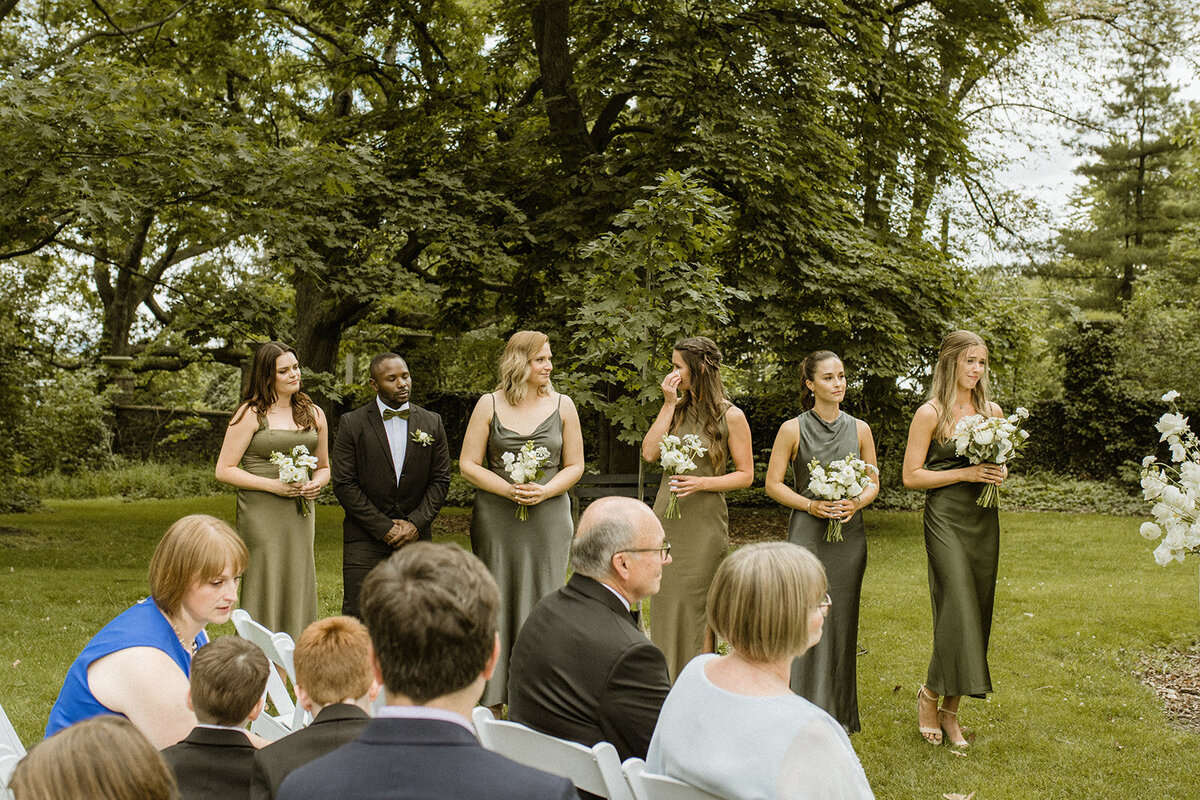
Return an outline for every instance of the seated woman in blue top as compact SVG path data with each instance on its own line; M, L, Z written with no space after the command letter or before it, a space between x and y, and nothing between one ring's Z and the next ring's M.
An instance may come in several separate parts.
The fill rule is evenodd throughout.
M207 515L191 515L174 522L158 545L151 560L149 574L151 596L124 611L100 630L72 664L50 714L46 737L83 719L108 714L127 717L159 749L179 742L198 724L187 703L191 657L207 640L205 625L227 622L237 601L237 588L249 554L241 538L227 523Z
M745 546L723 560L711 584L705 607L709 626L731 646L729 655L703 654L688 662L665 700L649 747L646 772L668 775L716 795L741 800L872 800L873 794L845 731L827 712L789 689L791 661L820 640L829 603L824 570L819 560L804 548L784 541Z

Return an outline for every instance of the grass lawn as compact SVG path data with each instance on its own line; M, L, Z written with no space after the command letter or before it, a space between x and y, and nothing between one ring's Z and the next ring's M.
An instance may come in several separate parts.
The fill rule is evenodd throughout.
M963 700L962 719L977 739L965 755L927 745L916 735L915 698L930 652L930 611L919 513L904 512L868 512L869 558L864 587L860 638L859 687L863 732L852 738L878 799L901 800L976 792L975 800L1007 798L1196 797L1200 790L1195 762L1200 734L1171 726L1157 698L1136 678L1141 654L1192 646L1200 629L1195 565L1156 566L1149 544L1137 536L1135 519L1092 515L1003 513L1001 563L990 660L996 692L989 701ZM185 513L202 512L232 519L234 500L226 496L199 499L126 502L118 500L59 501L36 514L0 516L0 701L28 745L38 740L69 662L102 624L147 593L145 572L153 547L170 522ZM340 606L340 509L318 508L317 559L320 613L335 614ZM466 512L448 508L434 530L438 537L465 544ZM786 517L766 514L777 528Z

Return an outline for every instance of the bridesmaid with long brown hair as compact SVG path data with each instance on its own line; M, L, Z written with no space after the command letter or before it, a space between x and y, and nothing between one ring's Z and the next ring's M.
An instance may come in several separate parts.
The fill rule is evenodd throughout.
M285 631L297 640L304 628L318 617L314 555L315 519L314 499L330 479L327 424L324 413L301 388L301 372L295 351L288 345L273 341L260 345L253 359L250 378L241 404L229 424L215 470L215 478L238 488L236 527L249 548L250 560L243 577L240 605L256 620L273 631ZM279 467L270 461L273 451L289 455L300 444L318 461L307 482L289 484L281 480Z
M917 409L911 424L901 472L905 488L926 490L923 519L933 617L933 649L925 683L918 689L918 732L932 745L940 744L944 734L956 748L969 746L957 716L962 695L984 698L993 689L987 659L998 563L999 537L998 510L994 507L981 507L976 503L985 484L1000 484L1008 474L1006 466L986 463L974 464L956 453L954 429L963 418L977 414L987 417L1002 415L1000 407L990 400L987 376L988 351L983 339L974 333L959 330L944 338L933 373L929 399Z
M745 414L728 400L720 375L721 352L710 338L700 336L681 339L672 350L673 370L661 381L664 403L642 442L642 456L646 462L658 462L661 442L666 434L699 436L707 452L697 460L697 470L679 475L663 474L654 509L672 546L672 565L664 570L660 591L651 600L651 639L664 651L672 681L694 656L714 650L715 642L706 625L705 606L709 585L729 547L727 508L723 492L749 487L753 481L753 458L750 428ZM666 510L672 493L679 501L680 518L667 519ZM732 459L733 470L726 472L728 460Z

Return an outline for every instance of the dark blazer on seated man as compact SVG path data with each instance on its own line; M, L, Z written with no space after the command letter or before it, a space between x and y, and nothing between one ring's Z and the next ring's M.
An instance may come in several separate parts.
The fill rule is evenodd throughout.
M657 592L664 564L670 560L661 525L646 505L629 498L604 498L587 507L571 549L575 571L565 587L539 601L523 624L511 653L508 718L542 732L589 746L601 741L611 741L623 761L632 756L644 758L670 683L664 654L641 631L629 606Z
M254 754L250 790L251 800L273 800L284 778L294 770L352 741L363 731L370 719L369 715L356 705L338 703L322 708L310 724L274 742Z
M193 729L184 740L160 751L175 777L179 787L181 800L236 800L248 798L255 749L244 731L199 726Z
M345 512L343 526L343 615L359 616L358 598L363 580L373 567L403 545L416 540L432 541L431 526L447 496L452 471L448 443L440 415L409 402L412 381L406 362L397 354L385 353L372 360L370 384L377 396L359 408L341 417L331 453L333 491Z
M498 662L500 644L496 626L501 596L495 581L479 558L454 545L419 542L402 548L373 570L362 586L362 618L371 636L373 672L385 689L387 703L354 741L290 773L279 788L278 800L578 800L578 793L568 780L517 763L481 747L469 718Z

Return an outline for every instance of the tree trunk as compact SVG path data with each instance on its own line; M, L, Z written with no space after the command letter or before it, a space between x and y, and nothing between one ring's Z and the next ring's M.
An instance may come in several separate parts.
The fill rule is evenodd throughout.
M573 61L570 50L569 0L543 0L536 7L532 16L532 23L541 79L542 93L551 135L558 150L564 170L569 173L577 172L583 160L595 151L573 83Z

